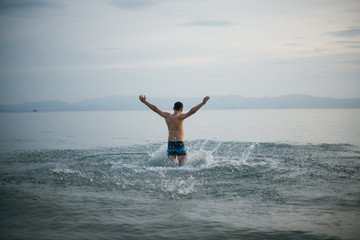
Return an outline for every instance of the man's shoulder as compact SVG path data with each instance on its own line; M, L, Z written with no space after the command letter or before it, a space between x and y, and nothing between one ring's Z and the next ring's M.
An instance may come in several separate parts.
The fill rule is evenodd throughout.
M180 114L178 117L177 115L177 119L181 120L185 120L183 119L187 118L187 114L185 113Z
M171 113L167 112L161 112L162 117L167 118L171 117Z
M167 112L163 112L163 117L172 121L183 120L185 115L183 114L179 115L175 115Z

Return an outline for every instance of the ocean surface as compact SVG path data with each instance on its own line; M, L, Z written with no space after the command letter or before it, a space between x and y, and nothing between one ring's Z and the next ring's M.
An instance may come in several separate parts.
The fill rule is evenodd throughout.
M333 239L360 239L360 109L235 110L212 111L203 109L185 121L185 134L188 159L184 167L177 167L166 157L167 139L167 129L163 119L150 111L0 113L0 239Z

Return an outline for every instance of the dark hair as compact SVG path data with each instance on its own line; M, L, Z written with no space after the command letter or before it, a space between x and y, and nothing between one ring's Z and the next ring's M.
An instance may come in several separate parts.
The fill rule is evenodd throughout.
M177 111L179 111L182 107L183 109L183 104L180 102L176 102L174 105L174 110Z

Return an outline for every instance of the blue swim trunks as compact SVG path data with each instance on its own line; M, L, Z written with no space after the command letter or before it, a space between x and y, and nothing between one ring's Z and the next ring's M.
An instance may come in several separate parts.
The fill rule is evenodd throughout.
M179 155L177 156L182 156L186 155L185 145L183 141L169 141L168 144L167 155L170 156Z

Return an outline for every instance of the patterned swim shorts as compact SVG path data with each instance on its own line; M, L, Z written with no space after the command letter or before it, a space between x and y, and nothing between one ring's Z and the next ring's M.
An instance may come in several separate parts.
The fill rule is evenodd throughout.
M186 155L185 145L183 141L169 141L168 143L168 147L167 152L168 156L173 156L175 155L182 156Z

